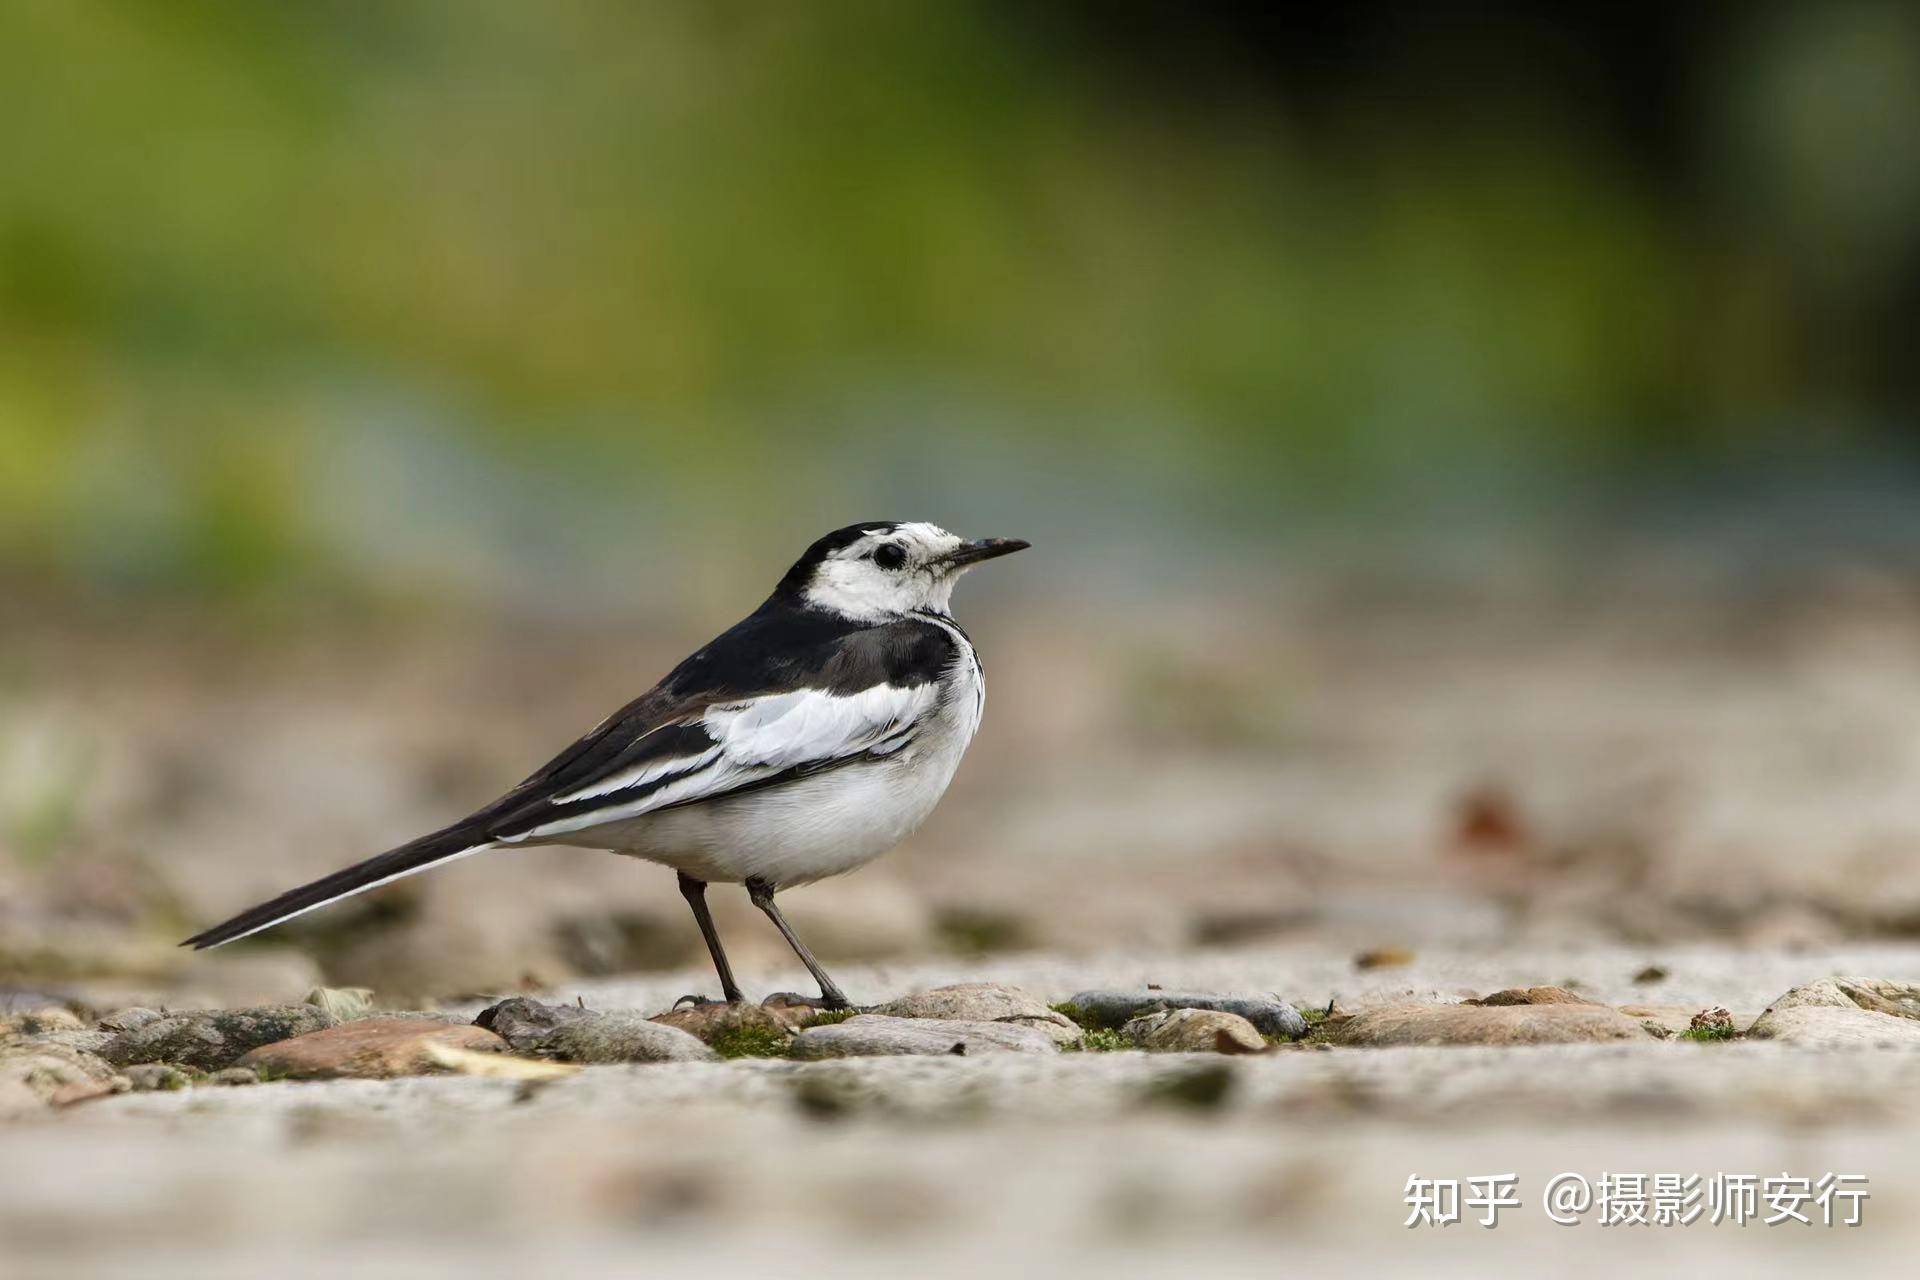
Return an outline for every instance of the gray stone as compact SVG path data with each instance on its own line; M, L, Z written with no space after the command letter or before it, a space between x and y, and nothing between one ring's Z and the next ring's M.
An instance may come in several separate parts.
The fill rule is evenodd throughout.
M1263 1036L1290 1041L1306 1034L1306 1021L1297 1009L1285 1002L1269 996L1238 996L1198 992L1145 990L1140 991L1088 990L1074 995L1069 1002L1078 1009L1083 1019L1098 1027L1118 1028L1142 1014L1158 1009L1205 1009L1235 1014L1249 1021Z
M0 1120L38 1111L49 1105L60 1106L113 1092L126 1086L109 1064L94 1056L55 1045L32 1041L0 1042Z
M0 1035L38 1036L51 1033L85 1030L85 1024L67 1008L55 1006L44 1006L19 1011L0 1019Z
M505 1040L516 1051L531 1051L553 1030L567 1023L595 1016L594 1012L576 1004L548 1004L529 998L517 997L501 1001L481 1011L474 1019L474 1024L491 1031Z
M1125 1024L1121 1033L1143 1049L1155 1052L1259 1053L1271 1047L1253 1024L1239 1015L1215 1010L1184 1008L1146 1014Z
M209 1072L231 1066L253 1049L335 1025L330 1015L313 1005L287 1005L219 1011L192 1011L160 1017L118 1034L101 1049L101 1056L118 1067L165 1061Z
M64 1030L44 1033L33 1037L36 1043L54 1044L89 1054L99 1055L114 1037L113 1033L101 1030Z
M1748 1030L1751 1037L1797 1044L1861 1047L1920 1044L1920 986L1880 979L1832 977L1794 987L1772 1002Z
M340 1078L384 1079L429 1073L440 1069L429 1045L439 1045L475 1052L503 1052L507 1046L499 1036L475 1025L419 1018L381 1017L358 1019L257 1048L243 1057L239 1065L255 1069L267 1078L319 1079Z
M1920 985L1877 979L1837 977L1832 981L1848 999L1863 1009L1911 1019L1920 1019Z
M1471 1004L1492 1007L1523 1005L1567 1004L1589 1004L1598 1003L1558 986L1536 986L1524 988L1510 988L1501 990L1479 999L1465 1002Z
M161 1063L150 1063L128 1067L123 1073L133 1091L138 1092L179 1089L187 1087L192 1081L188 1073L175 1066Z
M1057 1053L1057 1043L1046 1030L1010 1022L959 1021L863 1014L835 1024L807 1028L794 1038L790 1056L801 1059L903 1055L975 1055L989 1053Z
M99 1020L98 1026L101 1030L117 1033L133 1031L165 1017L160 1011L142 1006L132 1006L117 1011Z
M637 1012L592 1013L560 1023L535 1043L533 1050L543 1056L567 1062L595 1064L717 1060L718 1055L696 1037L680 1029L655 1022Z
M371 1016L373 1012L373 990L363 987L347 987L343 988L313 987L306 996L303 1002L321 1009L338 1022Z
M892 1017L975 1022L996 1022L1027 1026L1040 1030L1061 1046L1077 1044L1082 1040L1082 1029L1069 1018L1047 1006L1041 999L1018 987L993 983L967 983L940 987L909 995L872 1009L875 1014Z
M1845 1008L1811 1005L1801 1005L1769 1010L1761 1015L1748 1032L1750 1038L1806 1046L1853 1048L1894 1047L1920 1047L1920 1021L1873 1012L1849 1005Z
M1330 1030L1333 1042L1344 1045L1381 1047L1427 1045L1526 1045L1650 1039L1652 1034L1637 1020L1610 1007L1594 1004L1557 1004L1500 1006L1401 1004L1367 1010L1342 1020Z
M249 1067L233 1067L210 1073L202 1083L211 1086L245 1086L259 1083L259 1075L256 1069Z

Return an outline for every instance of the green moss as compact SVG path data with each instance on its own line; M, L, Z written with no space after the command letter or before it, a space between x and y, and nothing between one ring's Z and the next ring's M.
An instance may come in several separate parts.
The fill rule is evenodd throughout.
M1691 1027L1679 1033L1679 1038L1692 1041L1706 1043L1727 1041L1736 1038L1735 1029L1729 1022Z
M1086 1029L1078 1046L1066 1046L1066 1052L1108 1052L1130 1049L1136 1047L1117 1031L1103 1028Z
M723 1029L709 1042L709 1046L723 1058L779 1058L787 1056L792 1038L782 1030L766 1026L744 1025Z
M849 1008L840 1010L820 1010L807 1025L811 1027L836 1025L864 1011L856 1008Z
M1099 1026L1082 1007L1071 1002L1061 1002L1049 1006L1053 1011L1061 1014L1085 1030L1097 1030Z

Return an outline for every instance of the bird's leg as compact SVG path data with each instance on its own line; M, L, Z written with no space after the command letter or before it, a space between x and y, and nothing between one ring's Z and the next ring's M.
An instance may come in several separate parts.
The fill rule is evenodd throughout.
M798 957L821 987L820 1005L826 1009L839 1010L851 1007L848 1000L785 920L774 901L774 887L764 879L750 878L745 883L752 903L769 917ZM812 1003L809 1001L794 1001L798 1003Z
M705 899L706 882L691 877L684 873L678 873L679 888L692 910L719 977L725 1001L731 1004L744 1003L744 998L735 980ZM691 1000L697 1004L706 1002L698 997L682 997L682 1001ZM677 1000L675 1008L682 1002Z

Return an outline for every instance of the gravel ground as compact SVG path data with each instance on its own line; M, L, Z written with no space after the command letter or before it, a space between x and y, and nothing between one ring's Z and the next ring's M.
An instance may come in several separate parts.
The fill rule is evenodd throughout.
M1781 952L1698 945L1517 949L1491 944L1479 949L1454 948L1415 953L1409 964L1358 970L1351 955L1315 946L1084 956L1029 955L835 968L835 976L855 1001L887 1001L911 991L965 980L1016 984L1055 1002L1097 986L1134 987L1152 983L1168 989L1275 993L1299 1005L1324 1007L1330 998L1352 1008L1399 999L1454 1000L1509 987L1574 984L1581 994L1605 1003L1720 1005L1755 1014L1790 987L1835 973L1908 978L1920 974L1920 944L1859 944ZM698 969L568 984L550 993L551 999L581 999L596 1007L664 1007L682 994L707 992L714 985L710 970ZM772 973L767 989L810 990L804 971L796 967ZM1634 981L1651 964L1668 971L1657 983Z
M1920 1053L1653 1041L1499 1049L1287 1049L1245 1058L1130 1053L601 1067L548 1083L425 1077L118 1095L10 1128L0 1149L0 1273L206 1275L275 1273L437 1274L536 1268L540 1273L801 1274L1264 1274L1306 1266L1381 1274L1480 1274L1502 1265L1595 1275L1629 1266L1749 1275L1841 1266L1896 1275L1920 1236ZM1837 971L1899 977L1920 973L1920 948L1871 947L1787 955L1674 948L1430 954L1403 968L1365 972L1308 952L1264 951L1090 962L1028 956L985 965L849 970L847 980L867 999L962 976L1021 982L1052 998L1089 985L1144 980L1363 1003L1411 991L1442 999L1503 986L1572 979L1603 1000L1654 1000L1632 975L1652 960L1668 968L1658 1002L1760 1007L1789 986ZM1862 1227L1553 1225L1539 1201L1549 1178L1560 1173L1865 1174L1871 1192ZM1404 1228L1406 1179L1515 1173L1521 1202L1497 1227ZM696 979L691 973L580 988L588 1003L658 1005Z

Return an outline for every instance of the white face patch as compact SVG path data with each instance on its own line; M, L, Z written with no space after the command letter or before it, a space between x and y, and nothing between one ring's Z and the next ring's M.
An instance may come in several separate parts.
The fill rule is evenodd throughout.
M966 567L950 565L944 559L965 544L965 539L926 522L913 522L889 529L875 529L818 564L804 595L808 604L862 620L889 618L925 609L946 614L954 581Z

